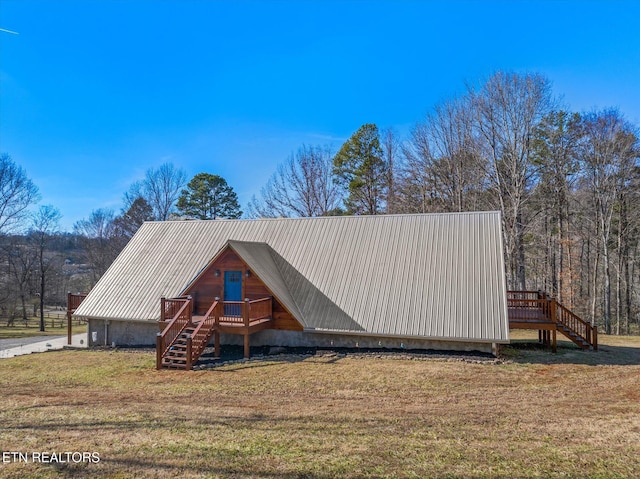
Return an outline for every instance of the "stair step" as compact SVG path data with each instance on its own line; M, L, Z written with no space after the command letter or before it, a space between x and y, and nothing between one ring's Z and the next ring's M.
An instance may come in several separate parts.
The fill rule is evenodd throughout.
M186 365L186 360L181 361L179 360L167 360L163 361L164 366L165 365Z

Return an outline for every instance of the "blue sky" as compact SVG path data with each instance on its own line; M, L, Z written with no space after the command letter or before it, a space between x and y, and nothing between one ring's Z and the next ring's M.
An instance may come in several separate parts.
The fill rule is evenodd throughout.
M466 83L474 84L497 70L544 73L552 82L555 95L562 96L566 108L575 111L617 106L627 119L640 125L640 1L349 1L233 1L0 0L0 27L20 34L0 33L0 152L9 153L41 189L42 202L60 208L64 230L102 206L120 211L124 191L148 169L168 161L185 169L189 178L202 171L222 175L236 191L243 208L281 161L303 144L332 146L335 150L363 123L373 123L407 133L437 102L464 93Z

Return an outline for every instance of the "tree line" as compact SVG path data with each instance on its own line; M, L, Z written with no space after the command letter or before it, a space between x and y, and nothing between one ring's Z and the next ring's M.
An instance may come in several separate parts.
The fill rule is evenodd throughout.
M479 86L469 86L464 94L436 105L403 139L391 128L381 130L374 124L364 124L334 153L325 147L302 147L279 167L248 207L250 216L311 216L341 214L386 214L499 210L502 214L502 229L508 289L545 290L584 318L604 327L607 333L624 334L639 333L640 319L640 144L637 127L614 108L582 113L566 111L553 96L550 81L541 74L497 72Z
M186 172L169 163L148 170L143 179L133 184L124 195L122 209L118 215L112 209L102 208L92 211L88 217L75 223L71 233L60 231L61 214L58 209L50 205L44 205L33 211L33 207L40 199L37 186L29 179L25 171L6 153L0 156L0 315L9 327L36 315L40 316L40 330L44 331L44 306L65 306L67 292L87 291L97 282L144 221L161 221L184 217L201 219L238 218L242 215L236 194L221 176L202 172L186 183Z
M437 104L402 138L394 128L379 129L374 123L363 124L337 151L326 145L303 145L282 162L247 205L246 217L307 217L329 215L364 215L499 210L502 214L502 228L508 289L544 289L584 318L604 327L607 333L623 334L640 333L640 215L640 144L637 127L614 108L580 113L565 110L554 97L549 80L541 74L497 72L479 85L468 86L465 93ZM85 290L95 283L145 220L238 218L243 215L235 192L221 176L199 172L188 183L185 171L169 163L148 170L142 180L133 184L125 194L121 212L100 208L75 224L73 233L60 234L57 229L59 214L54 207L41 207L36 216L24 213L37 199L37 189L7 154L0 165L0 239L3 244L1 282L7 285L0 306L7 316L16 317L25 312L24 298L35 293L44 304L48 284L75 284L47 278L78 270ZM11 234L20 226L22 234Z

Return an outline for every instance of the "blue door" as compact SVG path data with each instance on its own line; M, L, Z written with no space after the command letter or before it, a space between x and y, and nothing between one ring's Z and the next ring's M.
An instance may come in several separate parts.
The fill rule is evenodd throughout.
M225 302L230 301L235 301L242 302L242 271L224 271L224 286L223 299ZM242 316L242 304L224 304L224 316Z

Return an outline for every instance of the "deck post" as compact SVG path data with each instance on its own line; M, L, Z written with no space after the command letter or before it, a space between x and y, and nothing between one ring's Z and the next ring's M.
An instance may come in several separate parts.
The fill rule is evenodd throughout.
M248 332L244 334L244 357L249 359L250 355L250 336Z
M185 369L187 370L191 370L192 368L192 337L189 333L186 338L186 360Z
M247 329L248 328L250 324L250 310L249 312L250 306L250 300L247 298L245 298L243 308L243 313L244 325Z
M593 345L594 351L598 351L598 333L597 326L593 326Z
M220 309L222 306L220 302L220 298L215 296L214 301L218 303L214 310L214 322L215 326L214 333L214 357L220 357L220 334L219 330L220 314Z
M156 369L160 371L162 364L162 333L158 332L156 336Z
M218 330L214 330L214 357L218 358L219 356L220 358L220 334Z
M71 301L71 292L68 292L67 297L67 344L71 346L72 340L72 324Z
M72 344L72 315L71 311L67 311L67 344L70 345Z
M552 331L552 352L555 353L557 352L557 331L555 327L554 328Z
M165 303L166 299L163 295L163 297L161 297L161 314L160 321L163 322L165 321Z

